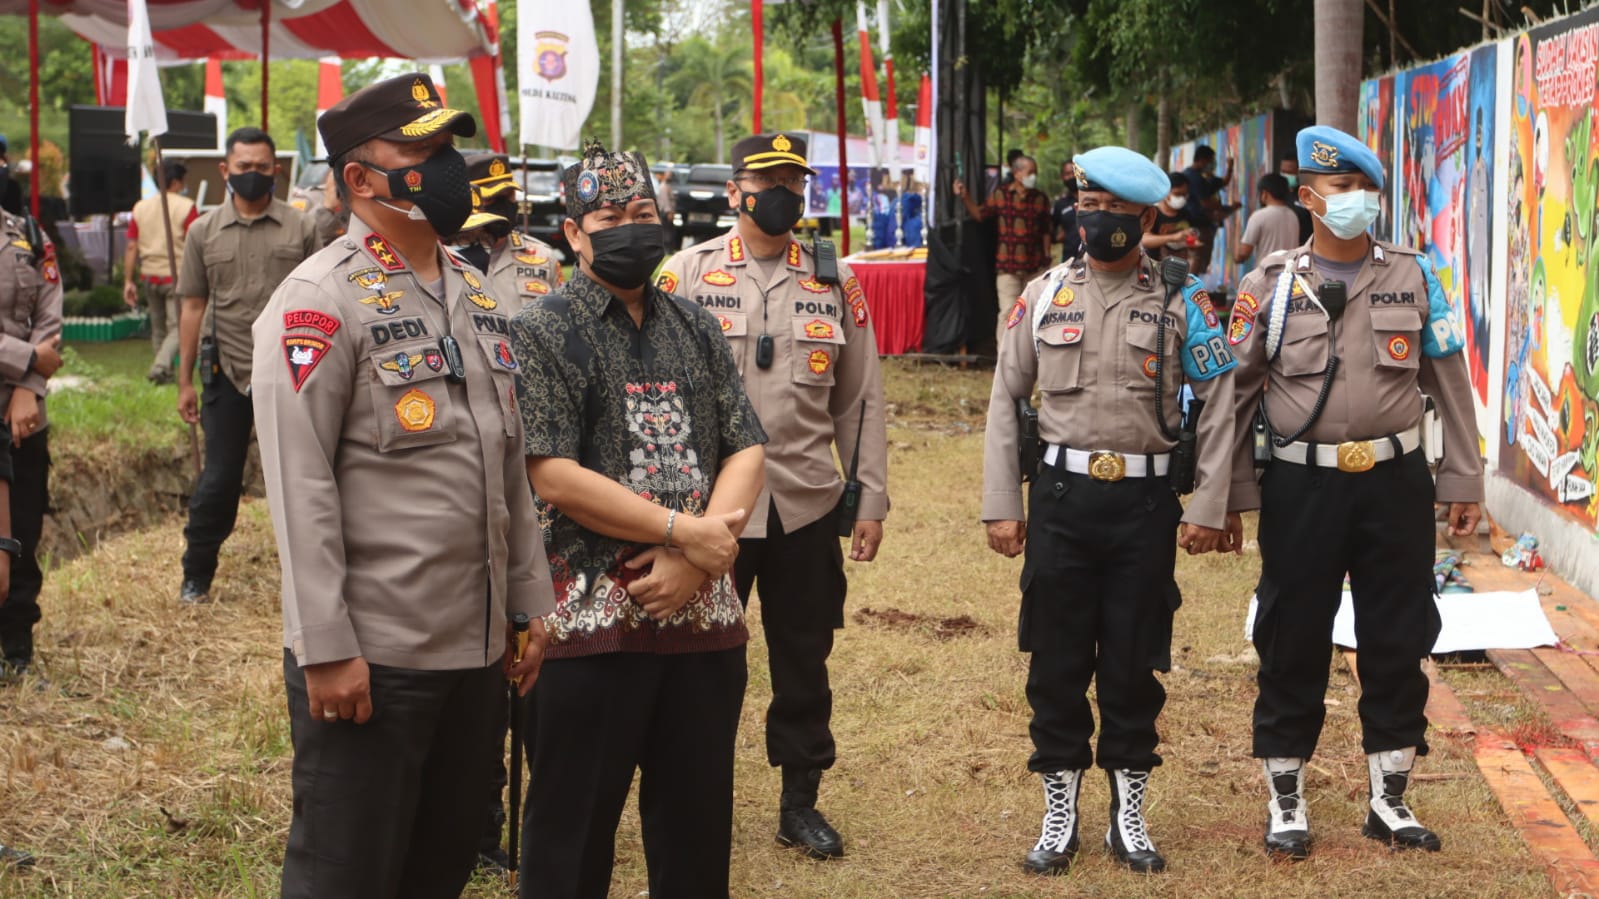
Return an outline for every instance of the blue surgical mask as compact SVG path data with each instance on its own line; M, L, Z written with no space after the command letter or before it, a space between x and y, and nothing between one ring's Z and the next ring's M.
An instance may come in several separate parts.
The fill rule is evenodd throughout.
M1341 239L1350 240L1364 233L1375 221L1381 210L1380 196L1376 191L1361 190L1351 191L1325 196L1311 188L1311 193L1324 200L1326 213L1318 216L1333 234Z

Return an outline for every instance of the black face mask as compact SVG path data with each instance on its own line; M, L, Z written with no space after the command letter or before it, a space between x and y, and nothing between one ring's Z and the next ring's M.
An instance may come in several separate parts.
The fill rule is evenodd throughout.
M275 177L262 173L253 171L239 174L230 174L227 179L228 186L236 196L247 202L256 202L271 193L275 184Z
M589 261L590 269L594 276L608 284L626 290L632 290L644 285L666 255L665 237L659 224L634 223L586 233L592 255Z
M801 217L804 209L804 198L783 186L775 186L756 193L743 192L739 202L740 212L750 217L761 231L770 236L779 236L790 232Z
M1076 221L1081 230L1085 249L1089 256L1101 262L1116 262L1138 248L1143 233L1139 214L1115 214L1100 209L1090 212L1078 211Z
M471 188L464 158L453 146L445 145L421 164L398 169L386 170L370 163L363 163L367 168L387 176L391 199L408 201L414 204L410 210L382 204L403 213L412 220L425 219L438 235L455 235L471 213ZM378 198L380 203L389 198Z
M514 199L499 199L484 205L482 212L494 215L498 215L506 219L510 223L516 223L520 215L518 205Z

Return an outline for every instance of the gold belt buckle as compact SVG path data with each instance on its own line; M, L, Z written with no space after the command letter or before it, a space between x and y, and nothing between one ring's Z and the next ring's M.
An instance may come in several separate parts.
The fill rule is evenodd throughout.
M1340 471L1349 472L1363 472L1372 469L1376 463L1376 458L1373 441L1369 440L1362 441L1350 441L1339 444L1337 451L1337 466Z
M1124 479L1126 475L1126 463L1123 455L1115 452L1100 451L1091 453L1088 468L1089 476L1097 481L1114 482Z

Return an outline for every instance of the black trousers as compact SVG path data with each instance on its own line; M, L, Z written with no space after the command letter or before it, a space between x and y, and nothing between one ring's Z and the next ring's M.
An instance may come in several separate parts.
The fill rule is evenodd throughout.
M741 540L734 570L734 584L741 600L747 608L753 587L760 591L762 626L768 649L773 696L766 716L766 745L769 765L807 770L831 768L837 753L830 723L832 699L826 662L834 645L834 630L843 627L847 587L840 541L831 515L789 533L784 530L774 503L769 511L766 537Z
M20 445L12 448L13 478L10 489L10 508L12 535L22 543L22 554L13 561L9 593L4 604L0 604L0 648L6 657L32 659L32 629L42 616L38 603L43 577L37 556L43 521L49 504L48 481L50 464L48 428L22 440Z
M488 776L486 745L493 739L493 707L506 701L502 666L452 671L424 671L371 665L372 718L362 726L346 720L332 723L310 718L304 675L291 654L285 650L284 671L293 745L293 813L282 877L283 897L452 899L462 892L474 866L485 782Z
M217 570L219 548L234 529L244 478L244 472L253 424L253 405L251 399L238 391L227 378L219 374L203 389L200 416L205 438L204 467L189 502L189 518L185 528L186 548L182 561L184 578L208 586Z
M532 899L602 899L610 892L616 830L636 769L640 772L639 808L651 899L705 899L728 896L732 819L734 744L747 676L745 646L721 651L672 655L617 653L546 661L531 699L536 724L528 750L531 766L520 862L521 897Z
M1019 629L1020 650L1032 653L1026 690L1033 714L1030 730L1035 749L1028 766L1035 773L1088 768L1095 760L1090 745L1095 723L1086 692L1095 679L1101 723L1098 750L1099 767L1147 770L1161 763L1155 721L1165 702L1165 691L1153 672L1169 669L1172 619L1181 599L1173 577L1177 526L1182 509L1165 478L1128 478L1114 483L1045 467L1031 486Z
M1362 692L1358 707L1366 753L1414 746L1424 755L1428 682L1419 665L1435 643L1441 624L1433 592L1432 567L1435 540L1434 485L1421 452L1414 452L1357 474L1274 461L1263 474L1259 540L1263 565L1253 639L1261 660L1254 716L1254 756L1310 758L1324 722L1333 623L1347 572L1352 590Z

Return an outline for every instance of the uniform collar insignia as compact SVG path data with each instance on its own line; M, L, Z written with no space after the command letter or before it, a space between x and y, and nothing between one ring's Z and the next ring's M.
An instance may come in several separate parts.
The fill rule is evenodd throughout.
M1373 263L1386 265L1387 261L1386 254L1381 245L1374 240L1372 245Z
M795 241L791 241L788 247L787 254L787 265L797 269L801 268L801 264L802 258L800 245Z
M733 236L729 240L727 245L729 262L738 263L743 263L745 260L745 252L741 238L737 236Z
M377 263L386 271L401 271L408 267L398 253L387 243L386 239L376 232L372 232L364 239L364 246Z

